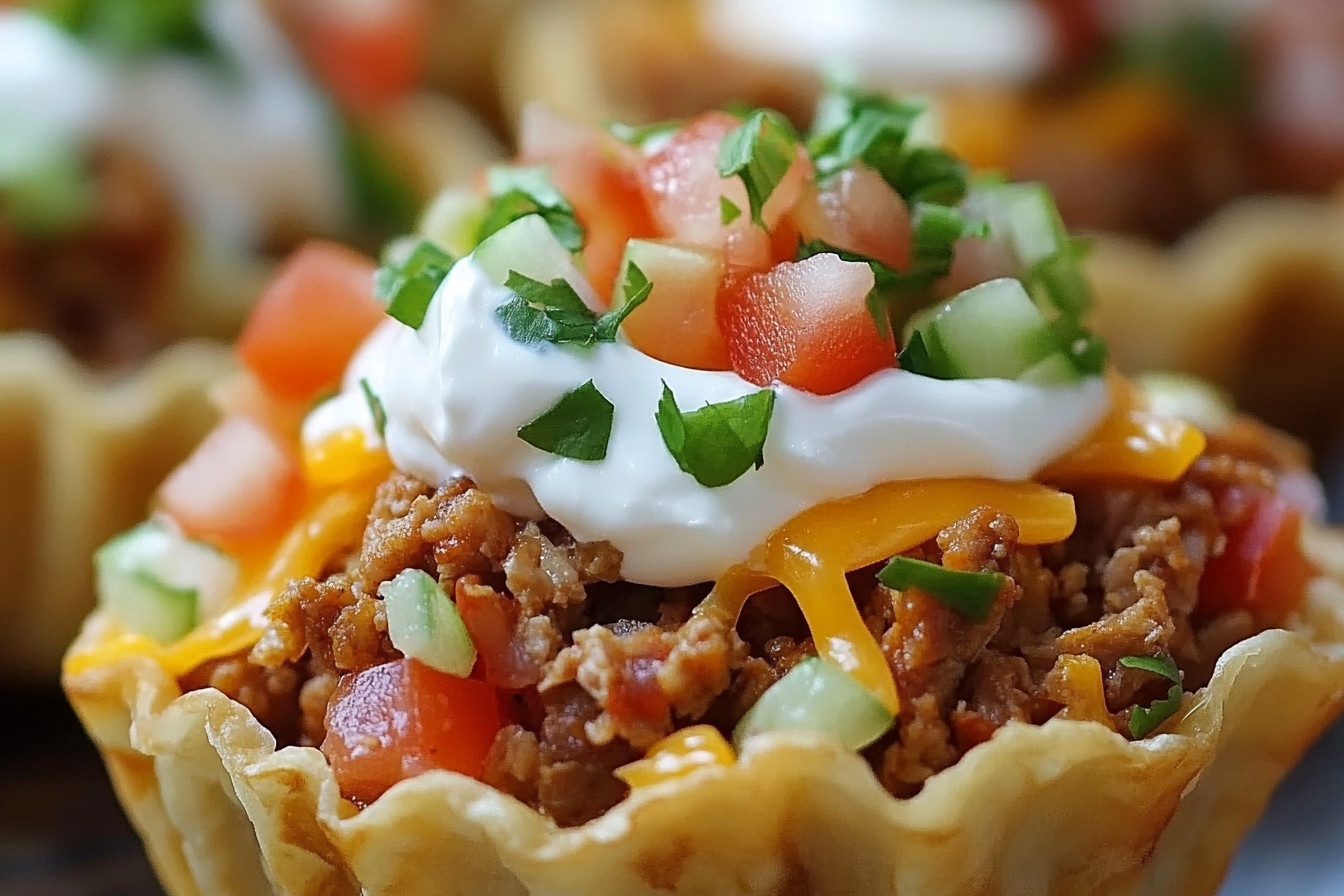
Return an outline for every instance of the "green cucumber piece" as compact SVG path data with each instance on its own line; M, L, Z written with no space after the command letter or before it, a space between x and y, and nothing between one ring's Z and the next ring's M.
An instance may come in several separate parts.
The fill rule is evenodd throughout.
M421 235L442 247L454 256L460 258L472 252L476 247L476 236L486 212L486 199L474 191L466 188L451 188L443 191L435 198L421 217L418 230Z
M833 735L850 750L859 750L874 742L890 728L894 721L893 717L877 699L855 679L836 665L813 656L803 661L768 689L739 722L733 733L733 745L740 751L747 740L754 735L774 731L805 731Z
M476 651L467 628L455 606L432 576L418 569L407 569L391 580L379 585L378 594L384 599L389 635L394 646L404 654L442 672L460 677L469 676L476 661Z
M210 546L190 539L161 522L149 521L110 540L94 554L97 602L115 615L126 629L164 643L175 641L196 627L202 617L220 609L232 594L237 577L237 561Z
M572 255L559 243L542 217L534 214L526 216L510 223L486 239L476 248L471 257L493 283L504 286L512 271L542 283L548 283L558 278L568 280L588 303L592 290L574 264ZM589 302L591 308L596 304Z
M1013 379L1058 350L1058 345L1047 323L1019 281L1001 277L959 293L918 327L936 372L946 374L947 378L994 378Z

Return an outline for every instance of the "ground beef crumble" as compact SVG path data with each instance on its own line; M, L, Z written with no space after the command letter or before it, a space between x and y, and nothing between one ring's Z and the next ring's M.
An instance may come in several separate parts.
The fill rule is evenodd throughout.
M662 589L619 582L620 554L608 544L579 544L557 523L516 520L465 479L437 489L395 473L379 490L362 542L323 578L293 581L271 610L271 628L250 654L208 663L183 679L186 688L214 686L242 702L285 743L320 744L327 704L340 676L396 659L377 586L407 568L424 569L454 595L481 652L485 680L516 694L517 721L500 731L484 767L483 780L569 826L598 816L626 794L613 772L679 726L705 722L727 732L769 686L814 650L805 623L791 597L780 588L752 598L736 624L692 612L709 587ZM1010 722L1042 723L1058 714L1104 722L1123 734L1133 707L1163 696L1167 685L1156 676L1118 664L1122 656L1170 654L1180 664L1188 691L1206 683L1222 650L1277 620L1253 619L1244 610L1209 616L1198 606L1200 575L1245 511L1248 490L1273 488L1279 471L1298 470L1298 457L1240 427L1232 439L1211 438L1209 448L1180 481L1169 485L1116 482L1074 489L1079 520L1075 533L1063 543L1041 547L1022 545L1015 520L988 507L976 509L909 554L955 570L1001 572L1007 576L987 620L975 623L917 589L895 592L878 583L871 569L850 574L854 598L892 668L902 703L899 717L889 734L865 751L883 785L898 798L916 794L924 782Z

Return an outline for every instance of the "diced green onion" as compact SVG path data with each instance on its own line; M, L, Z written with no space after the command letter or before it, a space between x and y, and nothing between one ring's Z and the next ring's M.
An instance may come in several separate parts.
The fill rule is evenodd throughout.
M940 565L902 556L896 556L878 573L878 580L889 588L902 590L913 587L921 590L965 616L977 622L985 621L1005 582L1005 576L1000 573L973 572L949 570Z
M407 569L391 580L379 585L378 592L385 604L389 636L394 646L404 654L444 673L462 677L470 675L476 659L476 651L464 622L453 603L431 576L419 569Z
M97 595L100 605L111 611L128 631L147 636L165 644L176 640L192 630L202 618L223 606L233 592L237 577L237 561L208 545L191 540L162 522L149 521L116 537L98 549L94 557Z
M1130 736L1137 740L1145 737L1178 711L1183 701L1183 690L1181 674L1174 660L1169 656L1154 657L1140 656L1126 656L1119 659L1119 666L1137 669L1161 676L1172 683L1166 697L1155 701L1149 707L1135 706L1131 714L1129 724Z
M894 719L877 698L846 672L829 662L813 657L803 661L765 691L757 702L740 720L733 733L733 745L740 751L747 740L757 734L778 731L802 731L833 735L849 750L859 750L874 742L890 728Z

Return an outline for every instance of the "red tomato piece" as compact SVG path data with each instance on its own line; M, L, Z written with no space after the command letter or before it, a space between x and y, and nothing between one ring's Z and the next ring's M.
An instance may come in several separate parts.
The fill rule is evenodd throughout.
M716 320L716 301L723 274L722 254L715 250L663 243L661 251L639 252L640 243L631 243L630 255L653 285L646 301L626 318L622 326L625 335L636 348L652 357L678 366L709 370L730 370L727 344Z
M303 496L304 482L300 463L289 445L254 420L236 415L223 420L163 483L158 494L164 510L173 517L187 534L212 542L235 544L264 539L291 521Z
M740 177L720 178L716 167L723 138L743 122L726 112L716 111L703 115L686 125L643 162L639 174L654 220L664 235L688 243L723 250L729 265L761 271L770 265L772 248L769 233L797 201L811 166L802 150L764 205L762 215L766 231L755 225L751 218L746 191ZM740 216L725 226L720 198L726 198L740 210Z
M320 748L330 764L343 795L364 805L373 802L395 783L437 768L479 778L487 755L502 724L495 688L482 682L445 674L409 658L341 677L325 713L327 734Z
M654 236L656 231L635 168L638 157L634 150L604 131L568 120L534 104L525 110L521 125L520 154L523 163L549 162L553 184L574 208L576 217L586 231L582 253L586 273L598 296L609 303L619 285L616 281L626 243L631 238Z
M874 285L873 273L867 264L844 261L834 254L822 254L795 263L783 262L765 273L730 279L718 300L718 321L727 341L732 368L750 382L761 385L779 381L816 394L832 394L848 388L877 371L893 366L895 348L891 333L882 336L865 303Z
M422 79L426 36L429 26L429 10L424 0L289 0L295 7L298 39L319 80L330 90L342 107L365 115L383 109L412 92Z
M1301 514L1287 500L1276 494L1257 492L1250 495L1243 493L1224 496L1221 506L1235 505L1238 521L1227 530L1225 551L1207 562L1200 584L1200 607L1211 614L1240 609L1249 610L1262 623L1273 623L1281 620L1301 602L1308 581L1315 575L1315 570L1300 548Z
M800 199L790 215L804 240L820 240L830 245L874 258L892 269L904 271L909 267L911 247L911 229L909 213L903 200L875 171L862 164L835 174L822 184L810 182L805 185Z
M539 679L539 670L522 656L514 638L519 616L519 606L514 600L483 584L473 575L459 578L455 587L454 601L478 653L478 669L487 683L504 690L518 690L536 684Z
M280 398L311 400L321 392L337 385L354 351L383 318L386 310L373 294L374 262L356 252L333 244L312 241L298 250L284 265L256 304L235 347L240 361Z

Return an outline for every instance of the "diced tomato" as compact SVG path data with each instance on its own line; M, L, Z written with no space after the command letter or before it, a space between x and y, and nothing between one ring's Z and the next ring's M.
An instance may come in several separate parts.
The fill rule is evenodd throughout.
M357 252L332 244L312 241L298 250L285 264L255 306L236 346L238 357L277 397L309 401L323 391L335 387L355 350L384 317L385 310L373 294L374 263Z
M412 659L402 659L341 677L325 713L327 734L320 748L330 764L343 795L364 805L373 802L395 783L438 768L480 778L486 756L502 724L495 688L483 682L442 673Z
M160 486L159 497L165 511L174 518L186 533L213 543L237 544L266 539L293 520L305 488L300 464L291 447L259 423L239 415L223 420Z
M877 172L862 164L833 175L822 184L809 181L803 188L802 196L790 215L804 240L819 240L836 247L869 256L896 270L906 271L910 262L911 241L910 218L904 201Z
M523 163L549 162L553 184L574 207L576 217L586 230L582 255L587 275L597 295L607 302L612 296L626 243L631 238L655 236L655 228L634 167L638 157L634 150L599 129L569 121L536 105L526 108L521 126L520 155Z
M1301 514L1282 496L1266 492L1224 494L1220 508L1231 507L1237 522L1228 529L1223 553L1208 560L1200 585L1200 606L1205 612L1218 613L1239 609L1249 610L1261 623L1270 624L1280 621L1298 605L1315 570L1300 548Z
M496 687L507 690L518 690L538 683L538 670L524 661L515 642L515 632L519 616L518 603L482 583L474 575L458 578L455 588L454 601L478 652L478 667L485 681Z
M298 39L319 80L328 87L343 107L360 114L375 112L408 95L421 80L430 12L425 0L287 0L293 7Z
M832 394L846 389L879 370L892 366L895 348L891 333L882 336L865 302L874 285L872 270L867 264L844 261L834 254L821 254L795 263L783 262L767 272L729 280L718 300L718 321L725 336L733 369L749 381L762 386L777 380L817 394Z
M730 370L727 344L716 320L716 301L723 274L722 255L716 250L662 243L667 251L637 252L640 243L631 243L632 257L653 286L646 301L626 318L622 329L632 344L647 355L678 366L709 370Z
M1056 63L1061 67L1070 68L1094 63L1105 47L1107 32L1102 5L1098 0L1037 0L1038 5L1047 13L1054 35Z
M255 375L244 368L211 387L210 398L223 417L239 416L251 419L283 439L297 443L303 421L312 409L312 400L281 399L263 385Z
M739 118L716 110L691 121L641 164L640 177L655 222L664 235L688 243L723 250L727 264L758 271L770 266L772 248L769 233L797 201L811 165L802 151L761 209L766 231L752 223L745 187L739 177L721 178L716 168L722 139L741 124ZM724 225L721 198L725 197L741 211L739 217Z

